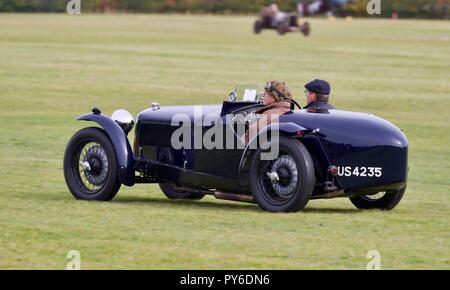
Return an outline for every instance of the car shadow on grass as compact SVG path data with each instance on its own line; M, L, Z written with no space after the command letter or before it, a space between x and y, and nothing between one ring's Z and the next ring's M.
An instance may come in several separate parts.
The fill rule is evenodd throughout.
M306 207L303 211L303 212L308 213L328 213L351 214L357 214L363 212L355 208L322 208Z
M131 196L127 197L116 198L112 203L121 204L153 205L196 208L218 210L216 209L237 210L246 210L256 212L264 212L256 204L252 204L239 202L226 202L211 200L171 200L167 199ZM308 206L301 212L306 213L330 213L351 214L360 213L360 210L352 208L326 208L308 207Z
M226 202L226 203L213 200L174 200L157 198L145 197L131 197L121 197L116 199L111 202L115 203L126 204L152 205L169 206L194 207L217 210L218 209L227 209L248 210L259 211L259 208L255 205L247 203L231 202Z

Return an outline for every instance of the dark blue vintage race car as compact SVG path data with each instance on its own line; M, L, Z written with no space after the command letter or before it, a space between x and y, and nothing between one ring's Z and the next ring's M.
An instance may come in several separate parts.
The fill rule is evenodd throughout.
M270 133L265 145L256 137L247 144L242 143L235 127L238 122L248 124L262 105L259 101L235 101L235 95L221 105L191 106L160 106L156 103L138 115L136 121L134 143L132 147L127 136L134 126L133 116L124 110L117 110L111 117L104 115L95 107L90 114L82 115L77 119L97 123L100 127L88 127L77 132L67 144L64 159L64 176L69 189L76 199L95 200L110 200L115 196L122 184L132 186L137 183L158 183L163 193L170 199L200 199L207 194L223 199L255 203L264 210L276 212L289 212L302 210L310 199L346 197L359 209L393 209L401 199L406 189L408 168L408 142L403 132L391 123L371 114L334 110L310 111L292 106L292 110L280 117L279 123L270 125L258 133ZM173 120L176 115L186 116L189 133L182 137L183 144L192 145L197 137L202 138L216 125L224 132L225 138L218 143L230 143L233 147L210 148L191 146L173 146L174 136L183 123ZM278 154L270 160L260 158L269 145L278 147ZM202 122L208 115L216 116L216 120L209 123Z

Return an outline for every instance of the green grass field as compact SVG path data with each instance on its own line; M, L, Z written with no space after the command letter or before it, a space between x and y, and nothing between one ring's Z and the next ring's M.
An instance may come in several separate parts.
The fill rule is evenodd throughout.
M325 269L365 269L368 262L366 255L372 249L380 251L382 269L419 269L450 268L450 21L371 20L335 21L312 19L312 37L291 34L281 37L269 30L256 37L251 30L254 17L131 15L34 15L0 14L0 269L66 269L68 251L74 249L81 253L81 268L86 269ZM70 195L63 178L62 159L66 143L75 131L90 124L74 121L75 116L88 112L95 104L108 115L121 106L135 115L155 101L164 105L220 103L236 84L262 84L269 79L282 79L287 81L297 99L304 104L303 83L315 78L329 79L333 88L332 103L341 109L370 112L389 120L404 130L410 142L409 181L405 197L396 209L390 212L357 210L347 199L319 200L311 201L303 212L291 214L272 214L261 211L254 205L223 201L208 197L199 202L167 200L156 185L139 185L122 189L112 202L77 201Z

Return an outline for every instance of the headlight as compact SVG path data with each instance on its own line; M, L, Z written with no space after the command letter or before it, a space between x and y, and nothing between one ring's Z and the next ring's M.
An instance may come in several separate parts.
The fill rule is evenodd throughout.
M134 125L134 119L131 113L123 109L119 109L114 112L113 113L111 117L123 130L127 135L132 129Z

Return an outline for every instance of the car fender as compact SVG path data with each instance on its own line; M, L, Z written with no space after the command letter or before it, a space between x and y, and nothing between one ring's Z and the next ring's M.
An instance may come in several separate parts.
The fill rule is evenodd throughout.
M134 175L134 162L133 153L128 139L126 135L122 129L115 121L108 117L100 114L94 113L82 115L75 120L86 121L90 121L94 122L98 124L102 127L109 138L110 139L114 149L118 164L118 175L119 179L124 185L129 186L133 186L135 182Z
M245 176L242 174L247 160L252 154L255 150L255 143L261 135L267 133L265 132L271 131L278 130L279 135L292 136L301 136L304 132L308 132L312 130L310 130L291 122L284 123L276 123L268 125L249 141L244 150L241 157L238 169L238 178L241 185L245 183Z

